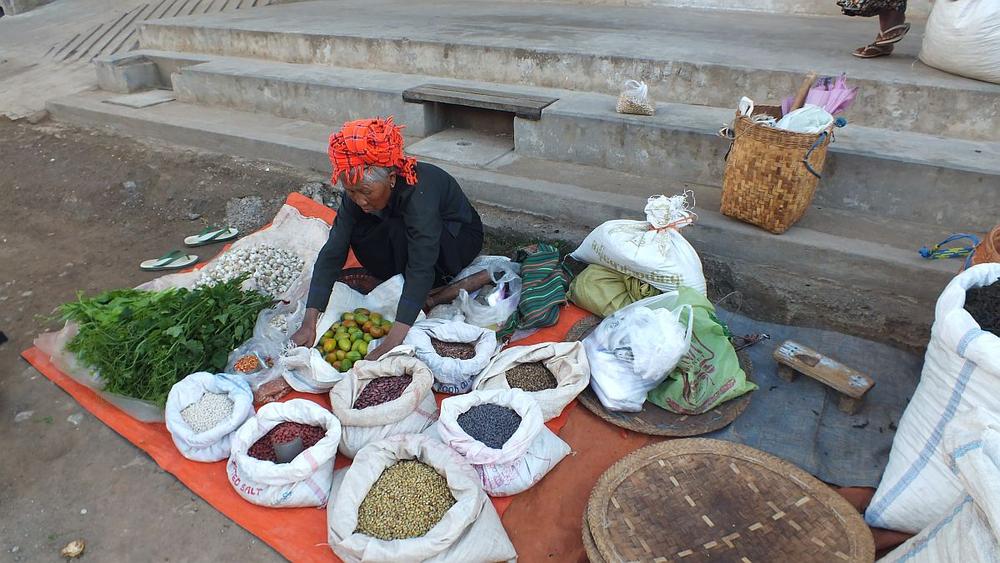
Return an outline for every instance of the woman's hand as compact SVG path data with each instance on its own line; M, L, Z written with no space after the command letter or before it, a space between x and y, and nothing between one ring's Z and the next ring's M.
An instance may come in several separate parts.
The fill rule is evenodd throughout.
M365 359L371 361L376 361L395 347L402 344L411 326L398 321L393 324L389 332L381 341L378 347L368 353Z
M311 347L316 341L316 326L320 312L316 309L310 308L306 310L301 326L291 337L291 341L297 346L302 346Z

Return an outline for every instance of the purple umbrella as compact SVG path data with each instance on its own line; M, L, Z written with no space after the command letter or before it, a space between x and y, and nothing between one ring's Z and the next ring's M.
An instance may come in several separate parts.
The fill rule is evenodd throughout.
M818 106L835 115L844 111L852 104L858 91L858 87L849 87L846 82L846 73L838 77L823 77L817 80L810 89L805 100L805 104ZM783 100L782 107L783 114L788 113L794 100L794 95Z

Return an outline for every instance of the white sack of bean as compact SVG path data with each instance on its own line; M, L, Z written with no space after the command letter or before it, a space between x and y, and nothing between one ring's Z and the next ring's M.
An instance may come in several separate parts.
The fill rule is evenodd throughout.
M324 359L324 353L316 347L323 335L336 323L340 321L343 314L352 312L358 309L366 309L371 313L378 313L384 320L393 321L396 317L396 308L403 289L403 275L398 275L377 286L367 296L338 281L334 286L326 309L317 320L316 341L312 347L297 347L286 350L280 361L282 373L289 385L297 391L311 393L325 393L346 376L350 371L340 372ZM379 341L375 339L367 345L370 350L375 348ZM426 317L421 312L418 321Z
M339 485L327 510L329 544L336 555L348 563L366 561L421 561L431 563L488 563L516 560L516 554L497 513L480 485L476 471L452 449L428 436L409 434L396 436L372 443L359 451L352 464L338 476Z
M169 392L165 407L165 423L175 445L183 456L194 461L213 462L225 459L230 455L231 436L253 413L253 394L248 384L237 376L229 374L214 374L206 372L196 372L186 377L174 385Z
M529 393L539 406L545 421L558 417L569 403L586 388L590 381L590 368L582 342L553 342L508 348L495 357L475 382L474 389L479 390L506 389L517 388Z
M272 403L262 406L254 417L247 420L233 436L232 451L227 466L227 474L231 484L238 494L251 503L271 507L308 507L325 505L329 497L333 474L333 466L341 433L341 426L337 418L320 405L306 399L293 399L282 403ZM306 448L288 463L277 463L274 459L274 445L292 441L299 437Z
M358 362L348 375L333 387L330 393L331 412L341 421L342 429L339 452L353 459L359 450L370 443L398 434L417 434L424 431L437 417L438 410L432 390L434 378L429 368L421 361L413 357L393 356L374 362L364 361Z
M440 320L425 320L414 325L407 335L405 343L414 347L417 358L427 364L434 376L434 391L456 394L468 392L473 386L473 381L486 367L499 347L494 331L465 323Z
M439 420L427 430L426 435L438 438L461 454L479 473L483 488L490 496L509 496L525 491L538 482L572 450L569 446L544 425L540 407L529 394L519 389L476 391L463 395L449 397L442 402Z

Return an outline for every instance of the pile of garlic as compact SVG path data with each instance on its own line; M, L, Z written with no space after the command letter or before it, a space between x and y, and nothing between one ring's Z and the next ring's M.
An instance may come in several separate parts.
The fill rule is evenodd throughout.
M266 245L259 245L254 247L233 249L227 252L212 266L204 269L196 286L213 286L246 274L250 276L245 287L256 290L276 298L286 292L302 273L305 261L292 251Z

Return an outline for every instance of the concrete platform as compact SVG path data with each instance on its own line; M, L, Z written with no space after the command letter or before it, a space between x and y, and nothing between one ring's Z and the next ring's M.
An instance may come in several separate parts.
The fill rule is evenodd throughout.
M828 0L546 0L553 3L626 7L679 7L736 11L760 12L787 15L840 16L841 12L836 3ZM931 0L910 0L907 4L907 19L922 19L927 17L931 8ZM519 0L527 3L536 4L539 0ZM470 0L488 2L492 0Z
M449 0L414 3L401 0L345 0L341 2L308 2L223 15L207 15L145 23L140 30L141 48L266 59L298 63L316 63L347 67L614 94L627 77L649 81L652 96L660 101L733 107L742 94L764 103L792 94L808 70L834 75L845 71L862 90L847 119L867 126L973 139L1000 140L1000 87L943 73L915 61L922 29L919 23L898 47L896 56L865 61L850 56L851 49L872 40L873 22L839 18L783 16L675 8L636 8L534 4L526 11L523 3L471 3Z

